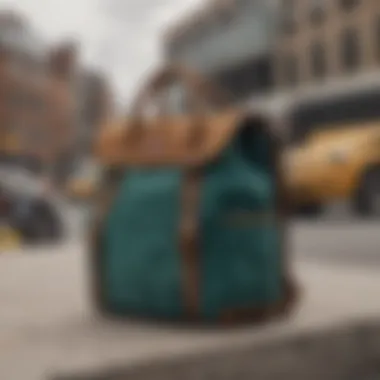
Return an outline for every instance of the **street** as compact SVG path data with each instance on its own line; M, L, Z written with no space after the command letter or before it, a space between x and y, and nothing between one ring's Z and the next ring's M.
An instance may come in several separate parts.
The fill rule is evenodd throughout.
M357 266L368 269L380 269L380 221L360 221L351 214L347 204L340 202L327 207L322 215L315 219L294 219L289 222L289 245L288 252L297 260L303 260L331 265ZM67 245L83 240L86 228L86 221L90 219L91 209L81 204L73 204L58 196L53 196L54 202L65 223L67 232ZM36 188L40 185L38 181L22 172L16 177L17 173L11 172L12 176L7 181L14 181L14 186L23 187L30 189ZM16 251L26 253L31 249L25 248ZM8 172L3 170L0 174L4 175Z
M342 221L320 220L310 222L300 221L292 222L290 229L290 253L295 255L296 260L307 260L334 265L357 266L369 269L375 268L380 270L380 222L374 222Z
M380 269L380 221L360 221L350 214L346 205L342 204L338 204L330 207L321 217L314 220L303 220L299 219L291 220L289 224L289 254L294 256L295 260L304 260L334 265L357 266L368 269ZM64 207L64 213L69 225L70 234L73 239L80 239L87 212L83 209L68 207Z
M320 218L313 220L303 220L299 219L293 220L289 223L289 253L297 260L304 260L332 265L358 266L369 269L380 269L380 221L361 221L357 220L340 206L327 212ZM61 199L59 208L66 222L68 234L67 243L80 242L83 238L86 227L86 221L89 217L85 207L69 205ZM18 251L28 253L28 247Z

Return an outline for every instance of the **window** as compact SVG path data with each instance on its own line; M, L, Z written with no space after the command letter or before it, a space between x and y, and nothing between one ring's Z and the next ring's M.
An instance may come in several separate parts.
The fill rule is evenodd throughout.
M30 125L29 124L26 128L19 132L22 133L22 138L26 146L33 147L42 147L51 142L51 136L49 136L46 129L42 128L42 126Z
M319 79L323 78L326 74L326 59L325 50L322 44L320 43L313 43L315 44L311 45L310 51L311 69L311 73L314 78L318 78Z
M359 3L359 0L340 0L340 5L342 9L346 11L350 11L357 7Z
M283 65L284 71L283 69L284 81L287 85L295 86L298 80L298 63L295 55L291 54L288 55L288 56L284 58Z
M310 0L310 19L313 24L319 24L323 22L325 15L326 1L324 0Z
M46 110L46 102L44 98L35 94L29 94L28 99L26 99L27 103L27 106L32 110L36 112L42 112Z
M282 0L282 5L283 11L287 11L292 14L294 13L295 5L295 1L293 0Z
M296 23L295 16L294 12L295 8L294 0L284 0L282 3L282 9L280 13L282 15L281 22L281 28L282 32L287 33L292 33L295 31L296 27Z
M233 99L233 101L239 101L244 100L255 94L268 92L273 87L273 75L271 61L271 57L266 56L260 58L254 57L234 67L215 74L213 79L222 87L226 89Z
M253 0L237 0L237 6L241 8L244 8L248 6L252 1Z
M380 15L376 17L374 28L375 37L374 35L375 46L374 46L376 57L378 62L380 62Z
M353 71L359 67L360 63L360 50L358 32L354 29L348 29L343 32L341 40L341 54L342 68L347 71Z
M217 21L215 24L215 25L217 29L219 25L224 26L230 25L233 20L234 16L234 15L231 9L229 8L225 8L227 9L222 9L217 15Z
M42 112L45 111L47 106L44 98L27 90L24 90L16 88L10 93L8 98L9 104L13 109L21 112L24 111Z

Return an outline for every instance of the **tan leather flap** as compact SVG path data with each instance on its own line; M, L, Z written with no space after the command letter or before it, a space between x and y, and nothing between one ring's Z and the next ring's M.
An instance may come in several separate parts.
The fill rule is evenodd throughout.
M106 128L101 132L95 146L95 153L104 164L111 165L140 166L187 165L199 165L211 160L221 152L235 134L243 118L243 112L236 110L230 110L219 114L204 116L199 120L200 139L195 144L190 143L191 134L194 130L194 119L188 116L171 116L146 122L139 128L137 136L135 128L131 128L132 123L126 123L118 127Z

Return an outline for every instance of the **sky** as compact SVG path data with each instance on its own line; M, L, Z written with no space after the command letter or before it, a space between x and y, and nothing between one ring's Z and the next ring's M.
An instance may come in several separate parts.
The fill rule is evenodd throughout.
M85 64L98 67L106 73L110 80L116 96L119 103L129 103L145 72L157 65L160 59L160 38L165 27L199 4L203 0L0 0L0 9L13 9L20 10L31 22L33 26L43 39L50 43L73 38L78 41L81 51L81 58Z

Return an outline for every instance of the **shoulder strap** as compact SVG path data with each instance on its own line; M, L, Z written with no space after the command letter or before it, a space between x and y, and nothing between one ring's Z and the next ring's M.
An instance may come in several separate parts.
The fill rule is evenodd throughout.
M183 263L183 287L185 310L187 316L192 319L196 319L199 315L200 310L200 264L199 255L200 251L199 232L199 212L202 174L201 169L194 168L187 171L183 181L182 198L181 200L182 214L179 227L180 251L182 255Z

